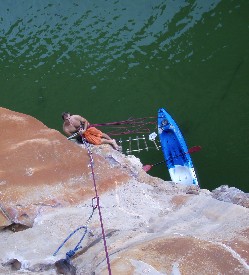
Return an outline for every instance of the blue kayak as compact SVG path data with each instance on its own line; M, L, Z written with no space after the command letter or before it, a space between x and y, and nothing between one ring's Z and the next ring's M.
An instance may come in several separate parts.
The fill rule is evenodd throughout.
M162 108L158 110L158 132L165 161L167 165L171 179L173 182L191 185L191 184L198 185L198 182L194 167L189 153L188 152L188 148L185 141L183 136L177 124L165 109Z

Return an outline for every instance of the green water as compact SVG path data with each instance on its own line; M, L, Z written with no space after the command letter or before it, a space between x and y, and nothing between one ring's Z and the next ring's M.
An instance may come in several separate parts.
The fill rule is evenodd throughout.
M61 131L62 121L60 117L61 112L65 110L82 115L93 123L116 121L134 117L156 116L158 108L165 107L179 124L189 146L202 145L202 151L192 155L201 186L210 190L224 184L249 192L248 166L249 162L249 107L249 0L202 0L196 1L165 0L141 1L117 0L113 1L93 0L89 1L53 0L34 1L28 0L1 0L0 7L0 106L34 116L49 127ZM144 164L159 162L163 157L161 151L151 150L147 152L138 154ZM170 179L164 165L153 167L150 174L166 179Z

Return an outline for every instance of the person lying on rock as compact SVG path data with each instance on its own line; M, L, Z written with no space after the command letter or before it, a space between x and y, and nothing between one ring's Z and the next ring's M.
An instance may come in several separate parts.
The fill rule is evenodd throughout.
M68 112L63 112L62 114L62 118L64 121L63 126L63 130L66 135L70 136L75 133L78 132L80 135L80 139L77 140L81 141L81 136L83 136L86 140L88 142L91 144L97 145L106 144L110 144L114 149L119 150L119 147L115 140L116 139L112 139L106 134L101 132L101 131L94 127L90 126L90 124L86 119L79 115L72 115Z

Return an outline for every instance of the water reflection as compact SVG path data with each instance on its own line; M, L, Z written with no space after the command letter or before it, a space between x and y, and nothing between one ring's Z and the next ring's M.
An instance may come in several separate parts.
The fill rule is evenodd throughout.
M64 1L43 1L43 3L35 3L31 1L16 1L1 3L1 37L3 41L0 46L4 53L1 58L12 63L18 57L21 61L20 68L24 70L36 69L51 60L55 64L65 64L71 61L73 53L79 58L78 62L83 72L93 75L105 70L109 70L114 60L127 63L127 70L142 63L135 60L141 56L149 62L153 59L167 58L173 63L190 58L193 54L190 42L186 45L175 46L176 41L192 28L198 21L203 20L203 15L216 7L220 1L200 1L193 1L158 1L139 3L134 2L113 1L103 7L102 3L97 1L72 2ZM15 2L15 8L12 7Z

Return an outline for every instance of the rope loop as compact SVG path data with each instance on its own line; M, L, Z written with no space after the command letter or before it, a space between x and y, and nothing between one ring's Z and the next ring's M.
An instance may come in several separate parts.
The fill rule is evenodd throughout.
M95 209L96 211L97 206L95 206L94 207L93 202L94 197L92 200L92 212L87 221L85 226L83 226L79 227L75 230L68 236L54 253L53 256L56 256L57 254L60 250L71 237L77 232L82 229L84 229L84 231L83 235L80 240L77 244L74 249L66 253L66 260L68 260L75 255L75 254L78 250L82 248L81 244L88 231L92 236L92 232L89 230L88 229L87 224L89 223L93 216Z

